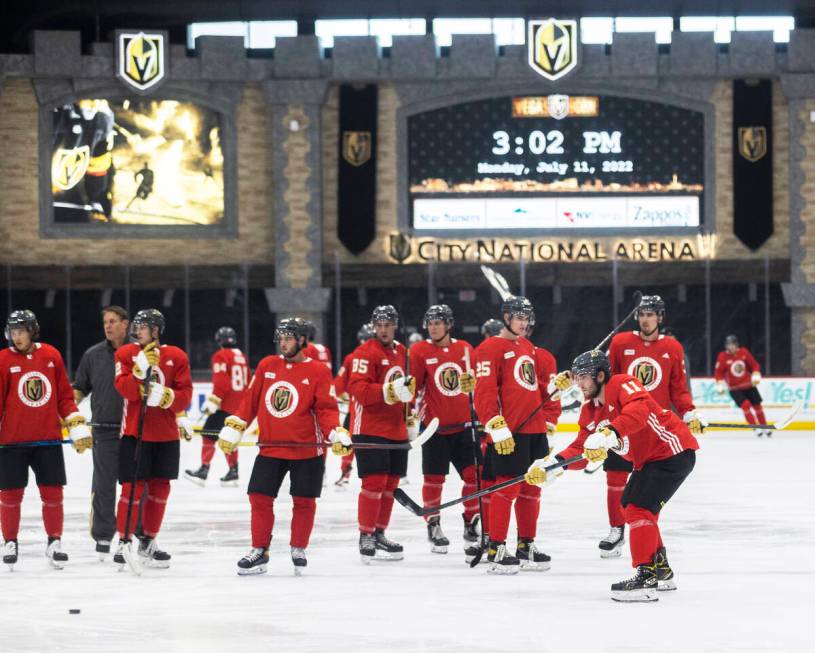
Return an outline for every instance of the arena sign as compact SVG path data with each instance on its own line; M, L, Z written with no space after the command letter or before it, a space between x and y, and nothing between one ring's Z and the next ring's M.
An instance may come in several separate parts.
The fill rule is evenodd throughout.
M542 20L532 20L528 22L528 32L527 36L529 65L534 71L550 81L554 81L561 78L573 70L578 62L578 25L576 20L560 20L553 18Z

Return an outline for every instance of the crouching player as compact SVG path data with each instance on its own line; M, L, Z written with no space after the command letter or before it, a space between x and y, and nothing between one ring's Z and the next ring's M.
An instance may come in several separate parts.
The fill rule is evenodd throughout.
M339 426L339 415L336 402L331 395L332 376L325 364L305 356L307 325L301 318L285 318L279 323L275 333L280 355L266 357L260 362L250 383L248 391L236 413L226 419L219 435L219 447L228 454L235 450L248 424L258 418L260 451L255 461L248 487L251 516L252 550L237 562L239 576L266 573L275 516L274 504L286 474L290 475L290 491L293 501L290 544L292 560L297 576L307 564L306 550L313 527L316 510L316 500L321 494L325 466L323 442L325 432L336 445L333 450L341 456L348 453L351 442L346 430Z
M598 462L605 459L610 449L633 463L633 471L622 494L625 521L629 528L632 566L637 570L633 578L611 585L611 599L623 602L658 600L657 591L676 589L673 572L669 565L658 525L660 511L692 471L695 463L695 451L699 445L686 424L671 411L661 408L637 379L627 374L611 374L610 364L604 353L595 350L583 353L573 361L571 373L586 400L578 420L579 432L575 441L554 458L564 460L582 453L588 462ZM563 472L547 473L542 468L555 461L550 458L534 461L526 476L526 482L537 485L550 483ZM586 462L570 464L569 469L580 469Z

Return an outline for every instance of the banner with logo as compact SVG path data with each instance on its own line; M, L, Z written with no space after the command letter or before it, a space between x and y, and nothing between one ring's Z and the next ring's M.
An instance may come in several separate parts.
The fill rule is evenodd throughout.
M772 85L770 80L742 80L736 79L733 88L733 176L734 234L748 247L754 251L761 247L773 233L773 174L772 151Z
M365 85L345 84L340 87L338 180L337 199L338 220L337 231L339 240L354 254L362 253L375 239L376 163L376 144L378 88L375 84Z

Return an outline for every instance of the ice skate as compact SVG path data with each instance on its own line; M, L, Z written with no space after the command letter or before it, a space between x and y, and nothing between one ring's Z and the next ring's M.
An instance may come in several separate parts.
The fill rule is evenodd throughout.
M68 560L68 555L61 551L61 539L57 537L53 538L49 537L48 543L45 554L48 559L51 566L55 569L63 569Z
M108 540L97 540L96 543L95 548L98 558L100 562L104 562L106 558L110 553L111 547L111 542Z
M480 541L478 542L467 545L464 550L465 558L465 563L469 565L478 557L480 562L486 562L485 558L483 557L484 547Z
M341 466L341 474L339 478L335 483L335 486L339 487L343 487L348 485L353 467L351 464Z
M599 544L601 558L613 558L620 557L625 539L625 525L620 526L612 526L608 534Z
M428 540L431 544L431 552L442 554L446 554L450 543L448 538L445 537L440 525L440 516L434 516L429 518L427 522Z
M655 561L648 564L637 566L637 572L633 577L627 580L612 584L611 589L611 597L614 601L623 602L649 602L658 600L657 591L658 585Z
M304 548L296 547L291 547L291 556L294 567L294 572L295 576L301 576L307 564L307 560Z
M510 555L507 550L504 542L491 541L487 550L489 566L486 573L498 575L512 575L517 574L520 568L519 561L516 557Z
M184 474L184 478L204 488L208 475L209 469L209 465L202 464L197 470L185 470Z
M533 540L530 538L519 538L517 543L516 554L521 570L536 571L545 571L550 569L551 557L544 553L537 550Z
M469 521L463 517L464 523L463 539L467 542L478 542L480 539L480 533L479 529L480 515L476 514Z
M238 473L238 468L237 464L234 466L229 468L228 472L224 476L220 478L220 482L222 487L238 487L238 482L239 478Z
M171 555L159 549L154 538L145 537L140 540L138 551L138 556L143 567L164 569L170 566Z
M657 550L656 559L656 567L657 587L658 591L671 591L677 589L674 577L674 573L668 562L665 547L661 547Z
M373 534L360 533L359 545L360 559L363 564L370 564L371 560L373 560L376 554L376 539Z
M267 570L267 565L269 561L268 548L264 547L255 547L245 556L238 561L237 566L238 567L237 574L243 576L264 574Z
M385 535L383 530L377 529L374 534L376 553L376 559L380 560L395 561L403 560L403 546L388 539Z
M5 542L3 550L3 562L9 567L9 571L13 571L14 567L18 559L18 544L17 540L10 540Z

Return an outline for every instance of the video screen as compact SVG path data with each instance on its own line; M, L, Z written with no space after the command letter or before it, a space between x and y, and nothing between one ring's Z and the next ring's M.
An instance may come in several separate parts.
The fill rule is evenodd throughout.
M224 160L221 143L220 113L196 104L171 100L135 99L114 100L98 99L81 99L53 109L53 140L51 150L51 188L54 225L80 224L206 226L221 224L224 219Z

